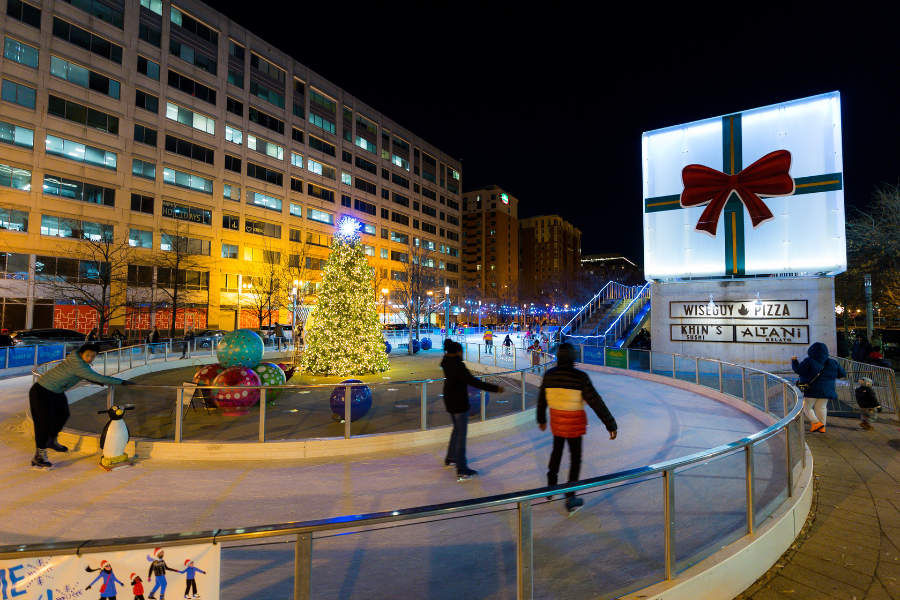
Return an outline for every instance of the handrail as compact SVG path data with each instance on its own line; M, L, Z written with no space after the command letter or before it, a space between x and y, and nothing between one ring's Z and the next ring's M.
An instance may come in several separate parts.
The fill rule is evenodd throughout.
M598 300L602 297L609 299L623 299L628 297L633 291L636 286L627 286L618 282L611 280L593 297L589 300L569 322L559 329L562 335L567 335L570 333L565 329L569 328L576 319L579 323L584 320L584 313L587 312L587 319L594 311L594 305L599 304ZM611 287L612 292L604 296L604 292Z
M645 466L575 482L461 501L325 519L281 523L244 528L97 540L12 545L0 547L0 560L51 555L66 555L94 552L192 544L231 542L297 535L298 545L302 536L321 531L342 530L399 521L432 517L514 504L518 506L519 532L519 547L531 548L533 533L530 501L557 494L581 491L621 482L661 475L664 483L663 501L666 514L665 525L665 579L677 578L674 532L675 499L672 486L677 470L722 456L743 451L746 457L747 482L746 501L748 536L755 532L757 510L754 503L753 482L753 446L785 431L789 437L783 447L787 459L783 464L787 469L787 494L792 497L796 484L793 473L796 461L805 467L802 403L797 389L785 378L756 369L710 359L701 359L718 365L719 390L723 390L723 366L741 370L741 399L749 403L747 380L748 375L762 376L765 380L765 409L768 413L769 380L782 387L783 418L762 430L732 442L688 455ZM519 598L531 598L533 563L532 553L519 551L517 558L519 573L528 573L528 580L518 577ZM652 363L662 357L671 357L672 378L676 378L676 358L680 356L694 361L696 381L700 381L700 358L628 349L629 354L646 355L653 371ZM295 589L309 595L311 580L309 561L301 561L298 556L295 566ZM797 461L792 458L789 425L798 419L802 455ZM794 401L793 408L788 412L789 391Z
M646 283L620 314L618 318L614 321L604 333L604 345L608 346L607 339L610 332L615 329L614 336L618 338L619 329L618 326L625 315L629 313L637 301L642 298L649 295L650 283Z

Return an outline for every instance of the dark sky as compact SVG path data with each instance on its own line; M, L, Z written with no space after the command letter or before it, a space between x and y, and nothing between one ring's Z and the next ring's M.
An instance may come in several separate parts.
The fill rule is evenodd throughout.
M900 13L893 2L875 3L782 3L758 7L750 3L735 3L729 11L720 2L704 8L658 8L656 3L636 2L633 9L617 7L617 3L596 3L597 9L586 9L587 3L505 3L505 9L484 9L468 3L417 3L403 6L280 2L271 0L248 12L248 4L210 2L214 7L326 78L452 156L463 159L463 188L494 183L518 197L520 217L555 212L582 229L584 254L618 252L642 263L640 136L645 131L836 90L842 94L845 199L848 206L863 206L877 184L900 181L900 36L895 29Z

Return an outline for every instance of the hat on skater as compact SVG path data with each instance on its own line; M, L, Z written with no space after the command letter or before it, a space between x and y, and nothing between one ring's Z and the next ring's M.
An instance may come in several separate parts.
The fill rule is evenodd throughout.
M104 560L102 560L100 564L101 569L105 568L105 567L110 565L110 563L108 561Z
M136 573L131 573L130 576L130 581L134 581L136 577Z
M186 559L184 562L184 565L187 566L192 562L190 559Z
M1 330L0 329L0 334L8 334L9 332L9 330L5 328Z

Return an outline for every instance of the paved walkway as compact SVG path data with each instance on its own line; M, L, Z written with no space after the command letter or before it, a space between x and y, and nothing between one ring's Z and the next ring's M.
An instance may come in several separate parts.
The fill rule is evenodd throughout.
M875 424L872 431L863 431L856 419L828 419L827 434L805 437L813 454L817 489L817 502L805 532L769 573L740 596L740 600L838 599L843 600L900 600L900 460L900 423L892 419Z

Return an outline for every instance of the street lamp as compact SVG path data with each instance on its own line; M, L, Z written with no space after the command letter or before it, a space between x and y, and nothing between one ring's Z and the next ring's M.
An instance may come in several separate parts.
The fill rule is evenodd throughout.
M446 334L449 339L450 335L450 324L449 320L450 316L450 299L449 294L450 290L449 286L445 286L445 328Z
M381 293L382 291L383 305L383 319L385 328L387 324L386 319L386 296L388 293L388 289L386 288L382 288Z
M292 297L293 303L293 307L291 324L292 334L293 332L292 338L296 338L296 332L299 331L297 325L297 301L300 281L295 279L293 282Z
M479 305L478 314L478 327L481 328L481 307L482 303L481 300L479 300L478 305Z

